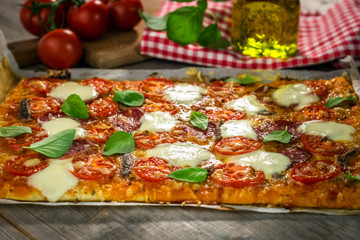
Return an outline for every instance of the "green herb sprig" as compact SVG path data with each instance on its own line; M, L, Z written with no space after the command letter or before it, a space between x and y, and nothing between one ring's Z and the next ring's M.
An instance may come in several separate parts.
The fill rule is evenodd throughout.
M348 101L351 105L355 104L355 102L356 98L352 95L347 96L349 97L335 97L328 99L326 104L326 108L330 108L329 109L334 107L340 104L345 101Z
M208 126L208 119L206 115L202 113L198 112L192 112L190 116L190 123L195 126L203 130L206 130Z
M273 141L277 141L283 143L289 143L291 139L292 135L291 134L287 132L287 126L284 131L274 131L265 136L263 140L264 142Z
M0 127L0 137L13 137L26 133L32 133L32 131L30 127L22 126L8 126L6 127Z
M183 168L170 173L168 176L169 177L177 180L189 182L194 183L199 183L205 181L208 173L207 170L199 167L189 167L187 168Z

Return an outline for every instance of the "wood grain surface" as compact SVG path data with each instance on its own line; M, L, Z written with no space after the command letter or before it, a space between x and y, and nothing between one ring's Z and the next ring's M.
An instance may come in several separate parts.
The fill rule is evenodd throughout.
M35 239L99 239L103 240L114 239L154 239L158 240L177 239L188 240L205 239L209 240L218 239L226 240L231 239L310 239L359 239L360 233L360 216L331 216L305 213L277 214L261 213L242 211L225 211L186 207L103 207L61 206L53 207L34 205L0 205L0 240ZM8 42L12 42L35 39L31 35L26 33L22 28L18 18L19 7L15 3L22 3L22 0L1 0L2 8L0 15L0 28L4 33ZM189 65L159 60L147 60L147 61L122 67L128 69L138 69L181 68ZM154 0L157 4L149 7L158 7L162 0ZM143 0L144 5L149 0Z

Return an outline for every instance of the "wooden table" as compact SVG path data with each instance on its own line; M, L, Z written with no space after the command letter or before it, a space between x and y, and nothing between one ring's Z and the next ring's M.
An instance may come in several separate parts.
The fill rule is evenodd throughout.
M34 205L0 205L0 239L306 239L357 239L360 234L360 216L331 216L305 213L277 214L261 213L241 211L225 211L185 207L109 207L59 206L53 207ZM0 28L4 33L8 42L34 38L22 28L18 18L19 7L14 4L23 2L19 0L2 0L2 10L0 16ZM183 64L159 60L149 60L144 62L121 67L127 69L176 68L188 66L187 64Z

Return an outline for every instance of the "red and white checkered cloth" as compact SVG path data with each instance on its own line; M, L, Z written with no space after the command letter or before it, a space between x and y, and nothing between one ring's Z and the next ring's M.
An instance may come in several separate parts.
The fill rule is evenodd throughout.
M296 55L286 60L275 59L271 58L254 58L242 55L230 49L222 50L205 48L194 44L183 47L174 42L168 40L165 32L146 29L143 34L141 45L141 53L152 57L157 58L205 66L250 69L274 69L305 66L318 64L332 61L336 64L338 59L349 55L354 57L355 59L360 60L360 0L343 0L338 2L323 15L316 15L302 14L300 18L299 35L298 45L299 51ZM231 21L232 1L220 2L216 2L208 1L208 9L216 15L218 20L218 24L223 36L230 41L230 29ZM190 3L181 3L164 0L158 13L158 16L164 16L169 12L183 6L195 5L196 1ZM212 23L212 19L210 15L205 14L205 25Z

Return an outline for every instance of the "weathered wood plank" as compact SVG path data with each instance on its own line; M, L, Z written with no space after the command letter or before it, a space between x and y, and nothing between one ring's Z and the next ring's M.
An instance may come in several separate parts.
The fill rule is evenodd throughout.
M38 239L42 239L50 236L54 239L162 239L234 239L242 238L259 239L291 239L295 237L301 239L307 238L312 239L353 239L360 235L360 216L331 216L311 214L274 214L247 212L223 211L194 208L166 207L75 207L68 206L60 207L32 206L24 205L18 206L14 205L0 206L0 212L5 215L31 235Z
M13 240L25 240L31 239L31 236L29 237L26 236L26 232L25 234L18 230L23 230L21 229L17 229L16 226L12 225L14 223L10 223L6 220L6 216L5 219L1 216L1 212L0 215L0 239Z

